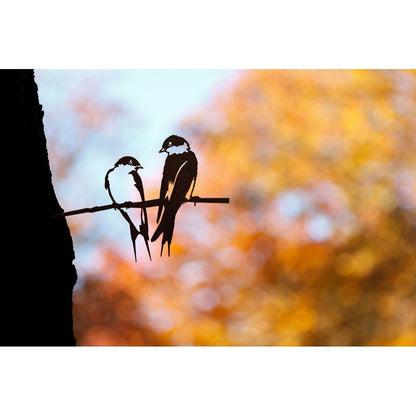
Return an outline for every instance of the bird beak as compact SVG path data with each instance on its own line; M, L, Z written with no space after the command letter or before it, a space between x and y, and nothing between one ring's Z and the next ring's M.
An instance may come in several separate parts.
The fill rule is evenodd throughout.
M159 153L160 153L167 151L163 148L162 147L159 151Z

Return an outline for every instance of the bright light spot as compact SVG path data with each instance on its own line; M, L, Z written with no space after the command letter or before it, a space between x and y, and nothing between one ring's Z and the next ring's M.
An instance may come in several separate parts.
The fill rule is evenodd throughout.
M306 232L308 236L311 240L319 242L324 241L331 237L333 234L333 228L329 219L326 215L321 214L313 216L310 220L307 221L306 226Z
M167 309L161 309L157 310L153 310L149 311L148 318L149 325L157 332L164 332L168 331L173 328L174 324L173 318Z
M185 264L179 269L178 278L179 282L184 285L188 287L192 287L206 280L205 275L206 274L204 265L206 264L201 261L190 262Z
M284 192L277 196L275 200L275 205L280 214L286 217L291 218L295 218L299 216L307 209L308 203L308 197L306 192L302 190L297 190L291 191Z
M241 266L244 260L245 253L238 247L231 246L229 247L225 247L217 250L215 254L216 258L221 262L224 267L232 269Z
M196 292L193 298L193 304L198 308L204 311L209 311L219 305L220 299L217 293L213 290L208 288L204 288Z

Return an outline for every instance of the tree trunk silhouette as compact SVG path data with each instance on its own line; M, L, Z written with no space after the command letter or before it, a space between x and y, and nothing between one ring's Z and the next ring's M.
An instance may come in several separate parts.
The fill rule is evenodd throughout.
M65 218L51 218L63 211L58 202L53 188L43 124L43 111L39 102L33 70L0 70L1 99L3 103L1 132L3 148L2 159L5 170L2 177L3 233L2 246L2 269L0 285L0 345L17 346L70 346L76 343L73 332L72 305L72 294L77 275L73 264L74 254L72 239ZM23 201L29 201L29 207Z

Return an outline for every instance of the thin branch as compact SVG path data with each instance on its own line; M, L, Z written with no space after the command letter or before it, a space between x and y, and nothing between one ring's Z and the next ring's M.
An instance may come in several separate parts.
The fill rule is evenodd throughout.
M92 213L111 209L122 208L132 208L155 207L160 205L160 199L154 199L141 202L126 202L118 204L111 204L86 208L65 212L51 216L54 218L58 218L86 213ZM229 198L201 198L196 196L185 200L184 202L188 203L188 202L196 204L199 203L229 203Z

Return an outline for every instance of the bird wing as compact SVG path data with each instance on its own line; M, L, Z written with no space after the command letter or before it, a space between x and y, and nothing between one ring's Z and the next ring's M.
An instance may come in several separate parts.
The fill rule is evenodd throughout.
M105 189L106 189L113 204L116 204L117 202L115 199L111 190L109 179L109 175L116 169L114 168L107 170L107 172L105 178L105 184L104 182ZM115 208L113 209L117 210L117 208ZM121 211L123 210L119 209L119 211ZM124 215L122 211L122 213L124 217Z
M190 196L192 197L196 182L198 170L198 163L195 154L192 152L190 152L189 158L192 169L194 173L192 187L190 190Z
M137 262L136 248L135 241L138 235L140 234L133 222L128 214L124 209L120 208L116 208L116 210L118 210L129 225L130 231L130 235L133 246L135 261ZM107 173L105 177L105 183L104 185L113 203L116 204L117 202L114 197L110 186L109 177L110 173L114 171L115 169L116 168L111 168Z
M148 242L149 238L148 229L148 220L147 211L146 207L141 207L141 223L139 227L140 233L143 236L150 260L151 260L151 255L149 246ZM134 170L130 172L132 174L136 188L139 192L142 203L145 201L145 197L143 183L139 174Z
M114 168L112 168L108 170L105 176L104 186L105 188L108 192L110 196L110 197L115 204L114 199L111 193L109 181L109 175L113 170L114 172Z
M160 219L164 208L165 199L169 188L169 184L173 183L175 179L177 172L178 167L176 161L178 159L172 156L167 156L165 163L161 183L159 201L160 199L160 204L158 209L157 218L158 223Z
M173 188L169 200L169 205L173 207L179 207L184 201L189 191L194 188L197 174L197 161L195 156L193 152L188 152L182 160L182 163L177 171L173 182L174 182Z

